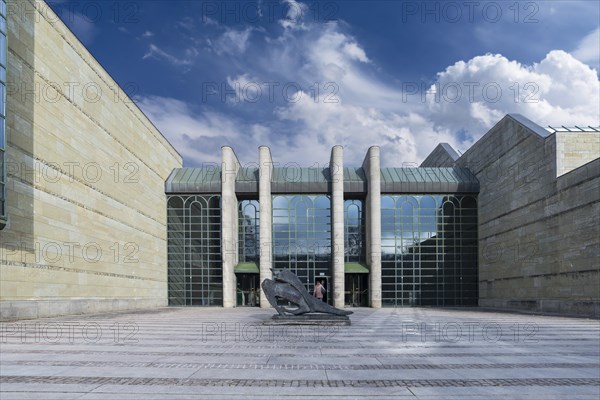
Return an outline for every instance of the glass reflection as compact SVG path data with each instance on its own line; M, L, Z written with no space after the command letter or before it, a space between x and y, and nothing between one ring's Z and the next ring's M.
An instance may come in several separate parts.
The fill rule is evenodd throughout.
M329 196L305 195L278 195L273 197L273 261L274 269L290 268L296 274L310 291L316 276L329 276L329 269L331 258L331 202Z
M222 284L220 226L220 196L168 196L167 201L168 291L169 305L208 306L222 306Z
M238 218L239 230L239 262L258 262L260 254L259 227L260 213L259 202L256 200L245 200L239 202L239 214Z
M344 203L345 218L344 222L345 234L345 262L365 262L365 251L364 244L365 230L363 210L363 204L362 200L346 200Z
M431 195L405 195L403 196L383 196L381 201L382 251L382 298L384 305L431 305L436 306L477 305L477 205L475 196Z

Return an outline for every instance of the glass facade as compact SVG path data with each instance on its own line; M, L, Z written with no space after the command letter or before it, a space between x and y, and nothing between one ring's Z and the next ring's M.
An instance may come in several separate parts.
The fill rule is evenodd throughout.
M223 302L222 287L221 241L221 213L220 196L174 196L167 196L167 202L168 288L169 304L177 306L221 306Z
M260 213L259 202L256 200L244 200L239 202L239 215L238 219L239 233L239 242L238 246L239 256L239 262L257 262L258 264L260 253L259 232L259 223Z
M7 7L6 0L0 0L0 230L4 227L6 219L6 203L5 205L6 193L5 187L6 179L5 156L6 140L5 128L6 94L6 79L7 57L8 47L7 49L6 15Z
M330 275L331 253L331 201L329 196L323 195L275 195L273 199L273 261L274 271L288 268L294 272L305 285L309 291L313 289L316 278L323 280L327 288L327 279Z
M169 299L170 305L227 306L260 306L260 283L263 251L269 249L272 261L268 267L275 273L287 268L295 273L310 293L320 280L326 287L325 301L354 307L385 306L476 306L478 301L478 183L472 175L448 169L390 170L381 173L388 180L380 188L387 188L379 200L381 215L370 210L366 199L368 187L361 185L360 174L350 175L339 211L333 209L331 187L309 187L302 183L279 187L265 204L259 202L258 185L235 187L239 199L226 212L234 212L235 222L221 226L223 210L218 175L213 175L208 185L204 169L182 168L173 171L166 183L168 207L168 237ZM344 246L343 263L335 263L336 273L343 267L343 279L333 286L334 211L343 219L343 225L336 225L335 243ZM223 270L222 237L237 240L236 256L226 260L230 265L225 276ZM368 247L369 229L381 225L380 232L370 232L381 245L381 253L371 255ZM271 221L270 243L265 242L260 231L261 216ZM421 194L406 186L406 182L420 185ZM231 283L231 291L223 293L223 282ZM381 302L372 295L381 293ZM373 277L381 275L381 281L373 281ZM381 270L372 270L378 268L381 255Z
M381 205L382 247L382 301L384 306L446 306L477 305L478 286L477 279L477 202L475 196L465 195L403 195L401 196L382 196Z

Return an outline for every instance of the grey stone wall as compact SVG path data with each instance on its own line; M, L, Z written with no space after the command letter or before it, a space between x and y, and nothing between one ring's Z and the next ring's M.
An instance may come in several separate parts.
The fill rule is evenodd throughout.
M523 117L514 118L509 115L504 118L456 161L456 165L469 167L479 179L481 187L479 198L479 252L480 306L596 317L600 317L600 276L599 271L600 255L599 230L600 200L600 158L589 162L557 178L557 134L540 135L541 129L532 130L528 126L534 123L522 124ZM568 142L570 138L562 136L559 141Z

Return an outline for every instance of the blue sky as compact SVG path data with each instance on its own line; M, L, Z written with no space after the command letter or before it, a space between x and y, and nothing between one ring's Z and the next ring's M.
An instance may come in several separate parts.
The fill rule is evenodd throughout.
M295 0L227 1L62 1L47 2L181 153L187 166L219 161L221 145L232 145L243 163L256 162L258 145L270 145L276 160L310 166L327 164L331 145L343 144L347 165L359 165L369 145L381 145L384 166L418 164L440 142L447 142L460 152L467 149L507 112L520 112L541 125L599 125L600 85L598 80L600 37L600 3L595 1L312 1L303 3Z

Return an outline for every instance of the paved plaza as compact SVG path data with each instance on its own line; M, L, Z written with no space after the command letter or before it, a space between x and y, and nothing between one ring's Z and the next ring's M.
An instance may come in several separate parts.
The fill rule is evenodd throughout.
M236 399L293 399L316 395L320 398L493 399L598 399L600 395L600 326L597 320L464 310L416 308L354 309L351 326L314 327L308 326L268 326L262 324L274 311L255 308L162 308L149 311L20 321L1 324L1 399Z

